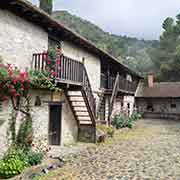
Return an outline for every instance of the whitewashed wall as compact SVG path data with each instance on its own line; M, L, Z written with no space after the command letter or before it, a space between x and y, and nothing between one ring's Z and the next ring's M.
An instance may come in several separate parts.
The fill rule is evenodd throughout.
M68 56L69 57L79 61L82 62L83 57L85 60L85 65L90 81L93 91L99 91L100 85L100 76L101 66L99 57L98 57L94 55L89 53L82 48L80 48L69 42L65 41L62 43L62 47L64 55Z
M17 16L6 10L4 10L0 9L0 56L6 61L10 63L13 63L21 67L30 67L30 63L32 59L32 54L35 53L39 53L48 48L48 35L42 28L27 21Z

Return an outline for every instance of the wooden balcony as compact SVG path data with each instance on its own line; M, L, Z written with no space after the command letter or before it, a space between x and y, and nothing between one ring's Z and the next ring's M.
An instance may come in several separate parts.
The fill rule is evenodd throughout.
M137 83L135 82L131 82L125 79L124 77L120 76L119 77L119 84L118 91L123 93L134 94L136 90L137 86ZM101 88L103 88L108 91L112 91L115 83L116 77L112 77L112 76L107 77L106 75L102 74L101 75Z
M61 56L59 59L59 63L56 59L54 60L47 60L47 55L43 53L39 53L37 54L33 54L32 69L36 71L44 72L48 71L48 67L54 65L54 70L53 68L54 73L55 74L50 77L58 82L62 83L78 85L82 85L83 81L84 64L82 63L65 56Z

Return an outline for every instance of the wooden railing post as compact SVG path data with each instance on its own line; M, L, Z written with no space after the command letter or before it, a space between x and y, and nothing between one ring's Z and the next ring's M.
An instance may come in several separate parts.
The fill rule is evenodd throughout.
M109 90L110 86L110 71L109 66L108 64L107 75L107 87Z
M113 89L109 104L109 110L108 117L109 125L111 125L111 116L113 109L114 101L117 95L119 88L119 79L120 75L119 77L119 71L116 76L116 77Z

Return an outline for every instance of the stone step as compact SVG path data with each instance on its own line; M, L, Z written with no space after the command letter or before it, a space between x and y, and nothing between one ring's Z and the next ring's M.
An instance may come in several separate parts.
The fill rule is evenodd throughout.
M87 107L82 107L74 106L74 111L87 112Z
M91 118L88 116L77 116L77 119L80 121L91 121Z
M74 106L74 111L79 112L77 111L83 112L87 112L87 107L78 107Z
M67 95L68 93L68 96L82 96L82 95L81 91L68 91Z
M84 100L82 96L77 97L73 96L70 96L69 99L71 101L80 102L84 102Z
M89 125L93 123L90 121L79 121L79 124L82 125Z
M76 111L76 115L79 116L89 116L89 114L86 110L86 112L80 111Z
M86 106L85 102L72 102L72 106L77 107L86 107Z

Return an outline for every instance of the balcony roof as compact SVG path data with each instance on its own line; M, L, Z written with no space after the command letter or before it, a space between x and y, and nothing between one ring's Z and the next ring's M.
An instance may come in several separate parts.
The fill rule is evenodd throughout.
M121 68L126 72L138 78L142 78L139 74L131 70L126 66L125 65L120 63L117 58L113 57L112 55L101 49L97 47L97 46L90 42L85 38L80 35L69 28L65 26L56 20L45 12L28 1L26 0L6 0L4 1L0 1L0 8L8 9L8 10L21 17L36 24L37 24L43 28L48 32L53 32L60 35L61 37L63 34L63 38L72 42L79 46L84 48L90 52L98 56L102 59L106 59L113 62L118 63Z

